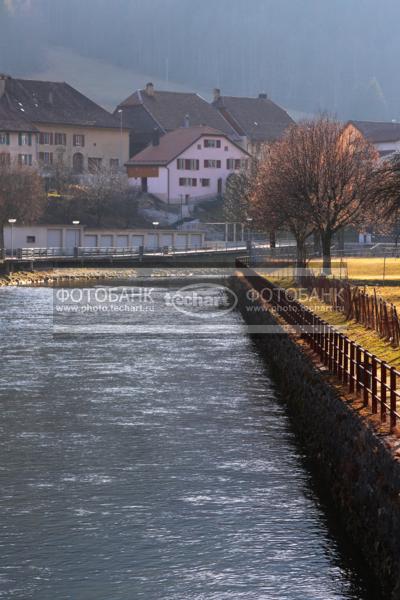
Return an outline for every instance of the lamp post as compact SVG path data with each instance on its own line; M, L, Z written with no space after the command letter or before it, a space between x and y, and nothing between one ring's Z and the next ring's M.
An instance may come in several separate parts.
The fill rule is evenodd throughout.
M155 230L156 228L157 230L157 226L159 225L159 222L157 221L153 221L152 224Z
M11 257L15 256L14 255L13 235L13 226L16 222L16 220L15 218L12 218L8 219L8 221L11 226Z
M80 239L80 232L78 231L73 232L75 233L74 239L76 251L74 248L74 252L77 256L78 252L79 245ZM80 225L80 221L78 220L73 220L72 223L74 226L78 226Z
M246 220L248 224L248 239L247 244L249 255L249 263L251 267L252 261L252 224L253 220L251 217L247 217Z
M123 161L123 109L120 109L117 111L120 116L120 159L121 163L120 166L122 169Z

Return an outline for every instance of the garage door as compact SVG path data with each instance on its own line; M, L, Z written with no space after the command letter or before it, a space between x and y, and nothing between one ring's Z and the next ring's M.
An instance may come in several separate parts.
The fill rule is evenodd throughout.
M139 247L144 245L144 236L142 235L132 235L132 247L136 249L140 248Z
M175 240L175 245L177 249L186 249L187 245L187 235L183 234L177 234Z
M66 248L70 249L79 246L80 242L80 231L76 229L70 229L66 231Z
M52 248L61 248L62 246L62 230L60 229L49 229L47 232L47 247Z
M97 247L97 235L91 235L89 234L84 236L84 247L90 248L94 248Z
M129 246L129 236L127 235L117 235L116 243L118 248L128 248Z
M100 238L100 247L105 248L111 248L113 245L113 236L111 235L101 235Z
M147 248L153 250L158 248L158 234L151 234L151 233L147 235L147 245L146 243Z
M202 236L199 234L192 234L191 237L190 247L193 248L201 248L202 244Z
M161 237L161 245L162 247L167 246L172 247L173 245L173 235L171 234L163 234Z

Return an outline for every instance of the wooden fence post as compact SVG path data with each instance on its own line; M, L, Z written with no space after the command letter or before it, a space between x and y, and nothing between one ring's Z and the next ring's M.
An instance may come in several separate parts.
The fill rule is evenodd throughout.
M371 391L372 389L371 399L372 413L375 414L377 413L377 361L376 356L372 356L371 363Z
M394 367L391 367L390 370L390 430L392 433L396 426L396 414L397 406L396 385L397 381L396 380L396 371Z
M381 376L380 380L381 392L381 404L380 408L381 420L382 422L386 422L386 414L387 392L387 387L386 389L387 381L387 367L386 363L382 362L381 365Z

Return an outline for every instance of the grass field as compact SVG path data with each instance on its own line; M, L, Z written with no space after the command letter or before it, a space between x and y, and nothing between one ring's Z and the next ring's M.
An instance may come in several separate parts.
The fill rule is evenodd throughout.
M383 281L393 281L397 279L400 285L400 258L386 258L386 261L383 257L375 258L348 258L344 257L343 259L336 258L332 259L332 273L335 277L346 276L346 271L349 279ZM309 264L310 268L319 268L323 265L321 260L311 260Z
M344 334L383 360L400 370L400 348L393 348L390 343L380 338L378 334L353 321L348 321L342 313L334 311L330 306L315 298L305 300L302 295L302 302L325 321L336 327ZM355 258L349 260L349 269L353 273L366 273L369 268L371 274L376 274L377 270L383 259L361 259ZM373 293L374 288L387 301L395 304L400 312L400 286L373 286L366 285L366 292ZM292 277L282 278L279 274L276 279L268 273L267 277L281 287L295 289L296 285ZM397 272L397 279L400 283L400 259L386 259L391 261L391 272L393 276L392 281L396 279L395 275ZM357 275L353 275L353 279L368 279ZM377 279L376 275L368 278L372 280Z

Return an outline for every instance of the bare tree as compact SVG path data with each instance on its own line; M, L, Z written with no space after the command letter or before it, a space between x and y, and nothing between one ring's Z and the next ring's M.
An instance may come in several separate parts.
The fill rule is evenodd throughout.
M372 202L371 184L375 177L377 158L376 150L361 136L345 132L341 124L325 116L313 121L306 121L289 129L283 139L272 147L265 172L268 179L262 187L268 200L269 210L280 216L301 244L301 235L306 236L314 230L319 234L321 240L324 273L330 273L331 261L331 245L334 234L346 226L355 223Z
M15 162L8 163L0 163L0 248L4 248L4 235L3 228L7 223L9 218L13 218L17 219L18 224L28 224L37 221L44 212L46 201L46 197L43 180L37 172L30 167L22 166Z

